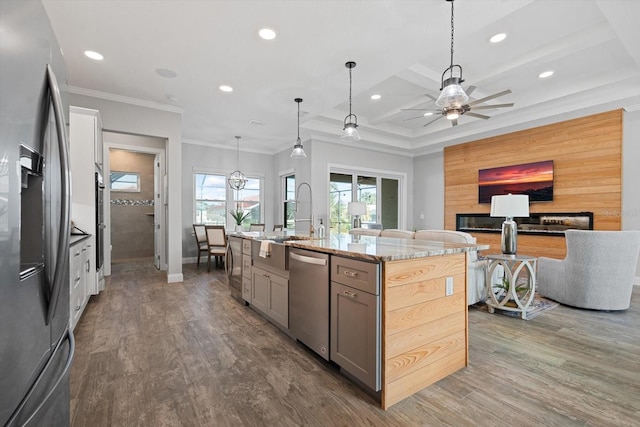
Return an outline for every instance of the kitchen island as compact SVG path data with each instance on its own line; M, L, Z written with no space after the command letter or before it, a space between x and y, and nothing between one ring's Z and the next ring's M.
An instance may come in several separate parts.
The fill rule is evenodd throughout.
M381 406L385 409L460 369L468 365L468 341L466 279L466 251L488 249L487 245L471 245L366 236L332 235L324 240L295 240L284 242L289 246L328 254L339 257L376 263L380 266L380 374L381 378L379 395ZM332 278L334 272L332 257Z
M376 396L385 409L460 369L468 365L467 297L466 293L467 251L488 249L487 245L469 245L420 240L332 234L324 239L315 239L307 235L263 233L237 233L246 242L266 239L275 240L280 250L283 246L329 255L330 277L325 294L330 304L330 358L323 350L323 346L316 348L307 344L313 351L339 365L342 371ZM252 295L244 299L291 335L296 322L293 316L285 319L277 311L278 305L283 309L283 287L273 283L263 287L264 300L276 302L272 311L261 306L259 287L264 280L253 274ZM286 282L289 314L300 299L290 299L298 291L298 283ZM252 258L253 270L269 275L269 267L264 265L266 259L257 257L254 252ZM315 274L303 276L312 278ZM314 304L321 302L316 298Z

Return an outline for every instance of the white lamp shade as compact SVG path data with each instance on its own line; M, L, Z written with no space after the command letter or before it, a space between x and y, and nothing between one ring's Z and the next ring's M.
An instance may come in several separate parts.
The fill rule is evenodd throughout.
M502 195L492 196L490 217L529 217L529 195L517 195L509 194L507 195Z
M293 150L290 156L291 158L298 159L306 158L307 157L305 152L304 151L300 138L298 138Z
M468 101L469 98L462 88L460 84L456 83L451 83L444 88L436 101L436 105L440 107L453 108L458 108Z
M356 128L356 124L352 123L347 123L345 126L343 134L340 139L341 141L346 142L356 142L360 140L361 138Z
M366 204L361 202L350 202L348 205L348 213L351 215L365 215L366 213Z

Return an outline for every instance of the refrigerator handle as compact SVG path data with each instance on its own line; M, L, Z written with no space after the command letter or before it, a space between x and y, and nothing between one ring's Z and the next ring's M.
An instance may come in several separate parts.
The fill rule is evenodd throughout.
M72 330L67 328L56 345L53 352L35 380L4 427L12 427L23 409L44 377L46 372L51 365L61 347L63 342L69 340L69 353L61 374L50 389L45 398L41 400L37 408L32 412L27 421L22 424L23 426L28 425L31 421L46 404L50 398L56 391L61 382L68 373L72 363L75 351L75 341Z
M59 152L61 167L61 198L62 202L59 228L60 234L56 256L56 265L53 280L53 285L47 313L47 324L49 324L55 315L59 297L62 281L65 277L64 273L68 259L70 232L70 197L71 189L68 145L66 136L63 106L57 82L50 64L47 64L46 72L49 89L52 101L56 126ZM45 116L42 120L46 120Z
M233 256L231 246L228 242L225 257L225 272L228 277L230 277L232 273L233 269Z

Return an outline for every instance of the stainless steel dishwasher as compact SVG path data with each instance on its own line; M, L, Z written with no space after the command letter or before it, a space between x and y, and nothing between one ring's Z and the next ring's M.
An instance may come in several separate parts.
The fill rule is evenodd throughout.
M307 346L326 360L329 360L329 330L330 326L329 309L330 294L329 277L329 256L330 255L291 247L289 254L289 331L295 338Z

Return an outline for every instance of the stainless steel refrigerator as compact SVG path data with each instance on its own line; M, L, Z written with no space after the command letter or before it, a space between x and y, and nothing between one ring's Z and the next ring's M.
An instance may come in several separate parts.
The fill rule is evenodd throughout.
M69 426L69 373L74 347L73 336L69 329L69 287L70 179L63 102L55 79L65 79L64 62L47 15L40 1L1 0L0 5L0 368L0 425L7 427L20 426Z

